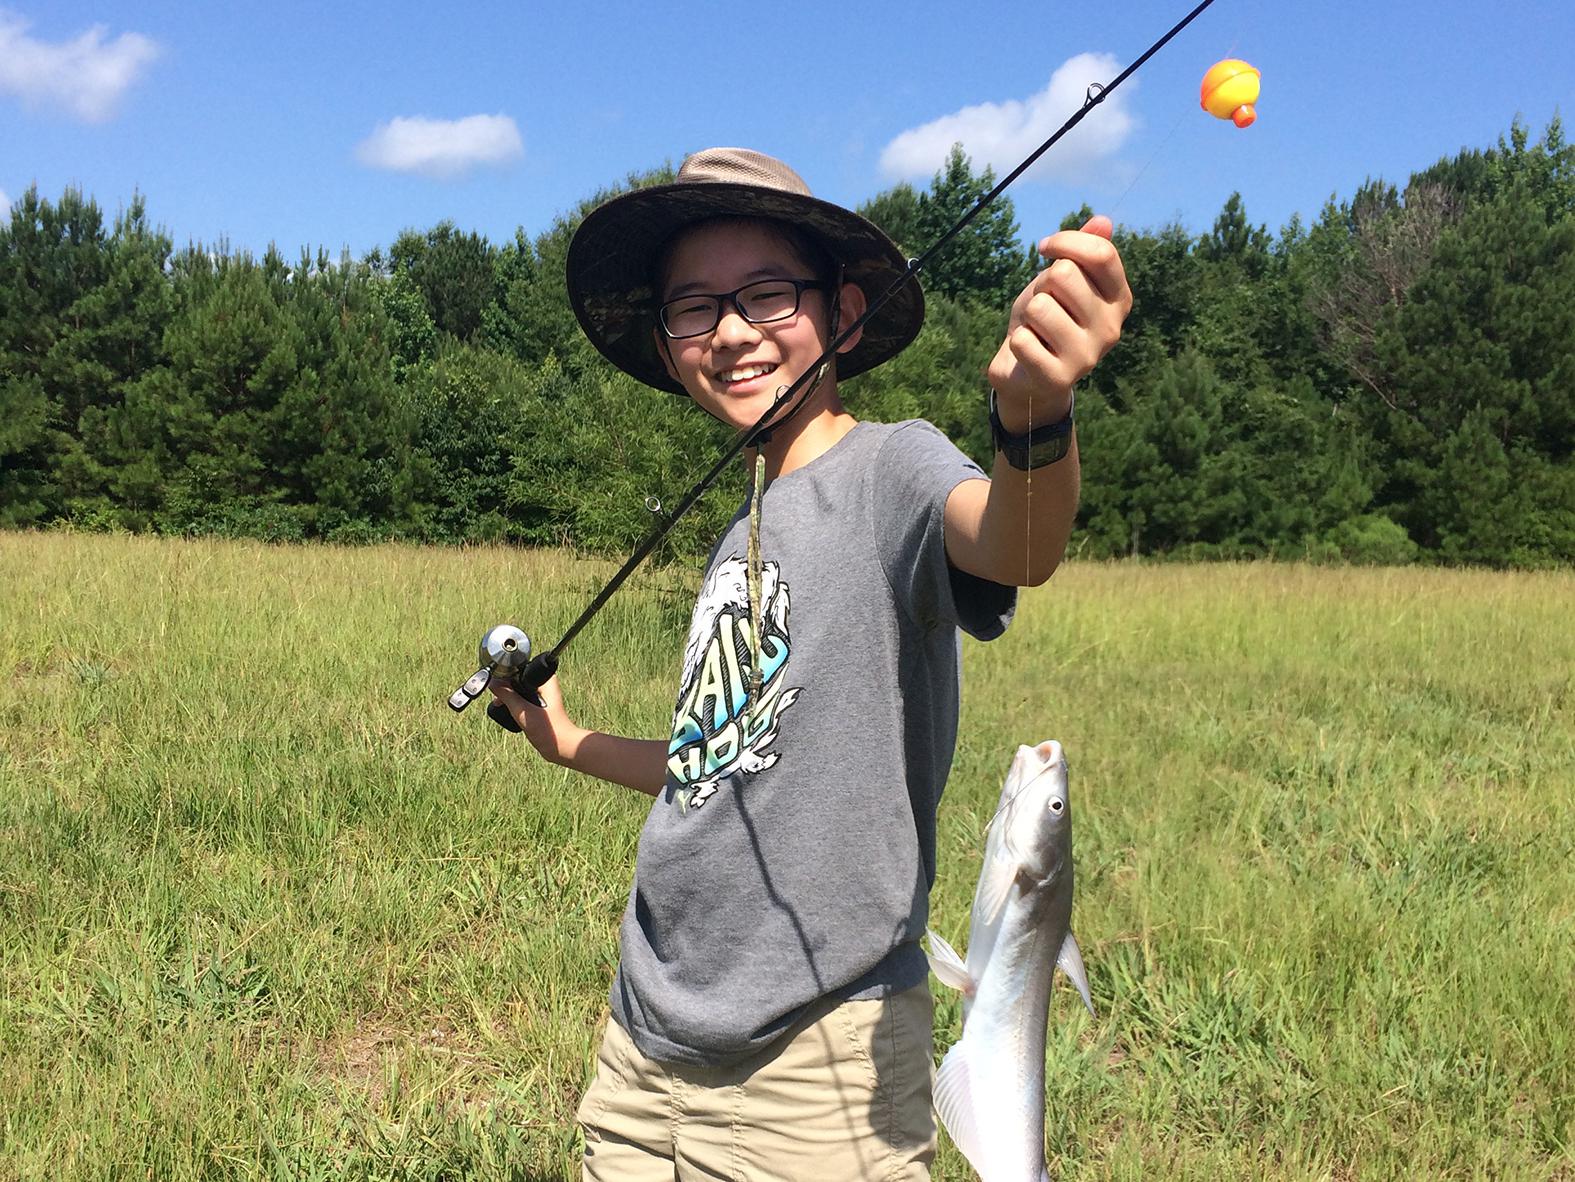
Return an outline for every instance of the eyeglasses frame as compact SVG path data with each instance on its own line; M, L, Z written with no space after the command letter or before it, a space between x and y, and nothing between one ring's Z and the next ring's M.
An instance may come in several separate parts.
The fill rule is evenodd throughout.
M804 290L829 291L833 285L825 280L784 278L757 279L727 293L693 292L665 301L658 306L656 320L665 337L671 340L687 340L714 332L723 317L726 306L730 305L748 324L771 324L790 319L800 312ZM757 320L747 313L737 298L743 291L763 283L789 283L795 288L795 301L792 310L783 315ZM680 336L671 331L666 322L665 312L672 304L700 297L716 300L716 318L707 328Z

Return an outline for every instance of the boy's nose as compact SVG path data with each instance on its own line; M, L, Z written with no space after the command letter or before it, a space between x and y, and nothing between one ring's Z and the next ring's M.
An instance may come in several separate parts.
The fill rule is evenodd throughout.
M729 301L724 303L714 334L719 343L745 342L759 340L761 330L742 316L735 305Z

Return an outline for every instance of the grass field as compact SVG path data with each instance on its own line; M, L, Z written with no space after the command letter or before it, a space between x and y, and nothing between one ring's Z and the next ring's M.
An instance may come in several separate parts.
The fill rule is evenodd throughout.
M269 547L104 537L0 534L0 1178L552 1179L578 1176L573 1109L592 1061L644 799L535 762L521 739L443 707L485 626L509 618L550 643L611 570L553 553ZM1053 1172L1069 1178L1575 1178L1575 576L1469 572L1071 564L1026 601L1003 641L969 647L962 736L942 819L936 925L961 938L990 809L1016 744L1059 737L1072 760L1079 886L1074 916L1100 1015L1092 1022L1063 984L1052 999L1047 1120ZM618 597L569 652L564 691L583 720L622 732L664 735L689 607L686 575L656 573ZM956 1038L957 1006L942 1001L937 1043ZM935 1176L971 1176L947 1145Z

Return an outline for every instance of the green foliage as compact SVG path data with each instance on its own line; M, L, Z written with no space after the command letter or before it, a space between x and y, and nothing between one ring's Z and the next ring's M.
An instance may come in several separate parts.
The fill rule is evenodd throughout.
M113 472L120 459L105 423L123 401L127 385L160 362L160 338L173 302L163 271L171 250L168 238L148 227L143 200L138 196L107 232L98 205L71 188L53 205L31 188L12 208L9 225L0 229L0 418L6 425L0 432L0 521L21 524L69 514L101 513L109 508Z
M247 256L210 256L194 248L177 261L190 296L172 318L163 341L169 362L129 387L125 403L108 420L108 431L125 448L126 460L115 486L131 524L185 532L243 533L249 521L263 522L268 536L335 536L386 533L398 523L407 494L409 430L393 382L388 344L389 323L361 265L304 256L292 271L274 251L259 262Z
M392 375L397 383L416 375L432 361L439 344L438 329L430 314L425 299L406 272L397 270L387 281L374 285L372 292L388 320Z
M1393 186L1369 183L1347 205L1330 204L1309 240L1307 272L1311 297L1333 351L1356 383L1350 391L1352 407L1371 442L1376 500L1425 550L1446 561L1522 565L1568 562L1575 553L1575 297L1575 157L1555 119L1541 142L1533 147L1519 123L1494 152L1464 154L1416 176L1402 196Z
M485 310L494 298L494 257L496 253L485 238L472 232L463 234L451 221L444 221L421 235L409 229L399 235L390 250L390 261L393 274L404 277L424 298L427 311L436 329L467 341L480 331Z
M942 429L962 450L988 469L992 452L985 411L988 393L983 366L998 345L1004 322L1001 310L961 304L940 293L927 294L926 324L914 342L894 359L839 386L851 411L863 418L891 422L923 417Z
M1025 258L1010 197L1002 195L945 245L925 271L925 288L958 301L1005 311L1034 273ZM914 255L927 251L996 184L992 168L976 175L960 144L953 146L945 164L934 176L929 190L917 196L916 210L899 190L873 203L874 212L892 218L897 229L911 235Z
M609 375L559 376L550 389L552 402L545 408L548 426L542 437L549 445L515 458L511 475L511 495L516 503L551 506L557 540L592 553L624 554L632 550L656 527L658 515L673 512L681 495L712 467L731 435L687 399L641 385L620 372ZM745 494L740 464L733 463L661 545L656 559L692 558L706 552ZM539 532L534 540L550 540Z
M563 282L568 245L582 218L609 196L674 179L663 165L594 193L534 234L522 227L501 247L448 221L401 235L360 262L192 248L172 254L169 235L150 226L141 197L110 222L76 189L51 202L30 189L0 227L0 526L49 524L287 539L566 542L597 553L627 552L653 525L647 498L673 501L713 462L724 433L680 398L637 389L598 355L578 329ZM1086 553L1544 566L1575 561L1575 153L1556 117L1536 142L1518 120L1493 149L1464 151L1396 184L1378 178L1272 235L1233 193L1206 234L1117 227L1115 238L1136 300L1121 341L1077 391L1084 484L1077 545ZM1040 265L1004 196L959 233L924 270L928 322L904 354L842 386L850 409L872 419L928 418L988 467L985 366L1001 340L1009 305ZM899 183L859 207L915 257L994 184L956 147L925 189ZM665 558L700 554L743 493L732 472L660 552ZM1080 227L1094 211L1085 204L1062 222Z
M414 535L428 540L472 542L520 541L543 534L548 511L543 497L511 499L511 469L516 457L534 454L538 442L552 437L543 428L544 410L555 384L550 374L535 374L508 356L472 345L453 344L404 390L414 417L413 446L419 494L412 524Z
M37 377L10 374L0 378L0 525L11 527L33 523L46 517L55 493L49 474L51 449L55 434L49 430L50 403Z
M906 256L915 258L920 252L919 242L922 234L920 218L920 195L908 182L899 182L896 186L881 193L858 207L857 212L878 226L896 243Z
M1420 549L1401 525L1389 518L1378 514L1364 514L1342 522L1326 534L1325 542L1340 559L1358 565L1396 566L1414 563L1420 555Z

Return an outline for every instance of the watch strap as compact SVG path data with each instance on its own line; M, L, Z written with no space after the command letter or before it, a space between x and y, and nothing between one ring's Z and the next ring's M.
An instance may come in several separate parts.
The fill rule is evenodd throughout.
M999 417L995 392L992 388L989 401L989 413L992 438L995 447L1014 469L1027 471L1046 466L1062 459L1069 453L1074 422L1073 407L1069 406L1066 416L1055 422L1034 427L1030 432L1018 436L1007 432Z

